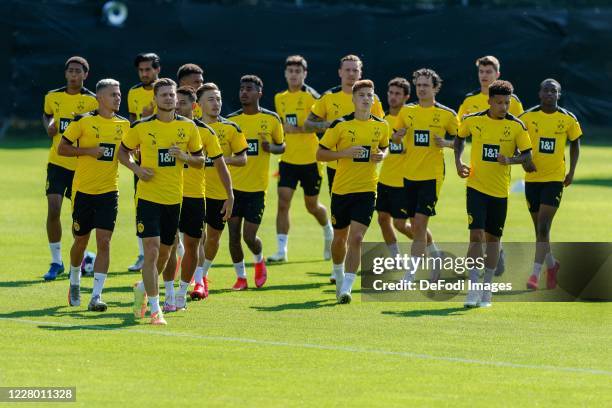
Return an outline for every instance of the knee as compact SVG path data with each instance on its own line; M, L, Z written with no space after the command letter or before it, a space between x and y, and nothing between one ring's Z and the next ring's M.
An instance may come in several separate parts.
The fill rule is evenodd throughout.
M257 238L256 234L246 233L244 235L244 240L247 245L251 246L255 244L257 240Z
M319 205L318 201L306 201L305 204L305 206L307 210L310 214L315 214L319 209Z
M364 237L365 236L361 233L354 233L356 234L352 234L349 238L349 245L352 246L359 246L362 244Z
M110 237L100 237L102 238L97 238L97 248L98 252L108 252L110 249Z
M484 234L482 230L471 230L470 233L470 242L473 242L480 243L484 242Z
M61 209L61 205L56 202L49 202L48 209L48 218L52 219L56 219L60 217Z
M388 225L390 217L388 213L380 212L379 211L377 219L378 223L381 227Z

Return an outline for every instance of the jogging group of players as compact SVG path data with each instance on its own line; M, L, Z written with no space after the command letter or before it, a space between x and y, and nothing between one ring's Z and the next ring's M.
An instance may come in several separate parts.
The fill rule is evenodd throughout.
M580 126L575 116L558 105L562 87L554 78L542 81L539 92L541 104L525 111L509 82L500 80L500 62L491 55L476 60L480 89L468 94L457 112L435 100L443 81L432 68L415 70L410 81L399 76L387 82L388 113L384 112L372 81L361 78L363 63L355 54L341 58L338 71L341 83L321 95L304 83L308 72L307 60L296 54L285 59L286 90L274 96L274 111L259 106L264 84L255 74L240 77L239 99L243 108L222 118L222 91L213 82L204 82L202 69L193 63L180 66L176 81L160 77L161 61L155 53L138 54L134 62L140 81L127 94L129 120L118 115L122 95L119 82L113 79L98 80L94 94L84 87L90 64L82 57L70 57L65 64L66 86L46 93L42 123L52 141L47 168L46 194L48 201L47 231L52 260L44 280L53 280L63 272L60 213L64 196L72 200L73 242L70 252L69 305L80 306L81 264L91 233L95 229L97 252L89 311L104 311L108 308L101 295L109 267L110 245L118 210L118 163L133 171L135 180L135 222L140 254L129 270L142 272L142 280L134 285L134 316L143 319L149 305L152 324L166 324L164 313L186 309L188 295L195 301L208 297L208 272L218 251L220 237L227 222L230 253L236 274L235 291L248 289L242 240L254 257L254 284L258 288L266 284L267 272L261 239L257 235L264 211L271 154L280 155L276 226L278 250L266 262L286 262L290 222L289 208L298 183L303 187L305 207L323 229L323 259L332 260L330 282L335 284L338 304L349 303L360 260L362 242L374 213L392 257L399 253L396 230L412 240L411 256L434 256L438 251L427 222L435 213L445 173L443 148L454 149L457 175L467 179L466 200L470 245L467 255L474 258L486 255L485 270L469 270L469 281L489 283L505 269L500 241L506 218L511 165L522 165L525 170L525 193L536 236L536 254L526 287L537 290L542 269L546 269L546 288L555 288L559 265L550 250L550 228L564 188L571 184L579 157ZM492 293L487 290L469 290L465 307L490 306ZM331 198L330 212L319 200L324 161ZM462 159L466 138L471 137L469 166ZM160 306L158 275L164 276L165 302ZM569 171L565 164L565 145L570 142ZM414 86L417 101L408 103ZM415 271L407 271L405 279L412 279Z

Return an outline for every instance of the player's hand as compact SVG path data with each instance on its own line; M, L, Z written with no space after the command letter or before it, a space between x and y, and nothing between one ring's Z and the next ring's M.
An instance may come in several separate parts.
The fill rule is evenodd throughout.
M567 187L572 184L574 176L574 174L570 172L566 175L566 176L563 183L565 187Z
M269 141L268 141L264 139L261 144L262 148L263 151L269 153L270 151L270 145Z
M500 153L499 153L497 157L497 162L503 165L509 165L509 158Z
M406 134L406 129L404 128L396 130L395 130L392 136L393 142L397 144L401 143L403 138Z
M89 149L88 148L87 154L91 156L96 159L102 157L106 149L104 147L98 146L97 147L93 147Z
M231 217L233 208L234 199L233 195L224 201L221 211L219 212L223 215L223 219L224 221L228 221Z
M383 161L384 157L384 153L380 151L377 151L371 154L371 161L377 163Z
M533 161L531 160L528 161L522 164L522 166L525 171L525 172L532 173L530 172L535 172L537 169Z
M470 175L470 171L471 171L470 167L461 161L460 161L456 163L457 174L462 178L466 178Z
M188 154L175 145L173 145L169 148L168 152L171 156L178 160L180 160L184 162L188 161Z
M137 175L140 180L144 181L148 181L152 178L154 174L153 169L144 167L137 167L136 175Z
M56 135L58 131L57 128L56 123L54 119L51 119L48 126L46 130L49 137L52 137Z
M150 104L144 107L143 108L141 117L145 117L150 116L153 114L155 106L153 102L153 100Z
M447 141L443 138L439 136L435 136L434 140L437 147L442 148L447 147L448 145Z
M365 149L361 146L352 146L348 148L341 151L342 155L342 157L353 158L357 158L362 156L365 151Z
M292 133L304 133L304 132L303 128L298 126L294 126L290 124L284 123L283 126L284 132L287 133L291 134Z

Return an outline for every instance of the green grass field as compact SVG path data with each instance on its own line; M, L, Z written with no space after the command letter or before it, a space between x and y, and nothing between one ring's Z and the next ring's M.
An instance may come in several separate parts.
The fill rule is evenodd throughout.
M132 320L132 285L140 276L125 271L135 256L131 175L121 168L119 217L112 243L110 275L103 295L110 308L106 313L86 312L92 278L83 278L83 307L71 308L66 305L67 273L53 283L41 282L50 260L45 231L46 203L44 188L47 149L41 145L21 149L19 144L5 142L0 145L0 182L4 193L0 201L2 270L0 277L0 345L5 352L0 360L0 386L76 386L78 406L175 406L188 404L207 406L560 406L612 406L612 309L609 303L495 303L491 309L464 310L461 303L362 303L357 295L349 306L336 305L333 287L326 282L332 265L321 260L322 232L303 208L301 192L296 195L293 205L288 264L269 267L269 281L263 289L237 293L228 290L234 279L225 232L222 247L210 275L212 292L209 300L189 304L188 311L167 315L168 327L155 327ZM612 147L584 147L575 185L567 190L552 232L555 241L611 241ZM438 241L466 241L467 235L463 183L449 170L431 230ZM504 241L532 241L533 231L522 194L513 194L510 200ZM275 251L275 182L271 182L261 234L265 256ZM63 256L66 264L71 243L69 205L66 201L62 217L64 227ZM382 240L375 221L366 238L369 242ZM450 155L447 151L447 169L452 169ZM321 201L330 204L326 191Z

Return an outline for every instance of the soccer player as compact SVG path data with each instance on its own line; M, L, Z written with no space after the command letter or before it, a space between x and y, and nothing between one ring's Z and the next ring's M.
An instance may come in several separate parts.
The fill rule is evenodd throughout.
M164 312L170 312L185 309L187 290L189 286L198 262L198 255L205 217L205 168L186 166L183 175L183 196L180 214L179 229L183 236L185 250L181 265L181 275L178 293L174 297L174 269L164 269L165 297ZM221 147L213 129L199 120L195 119L206 156L205 165L213 168L227 197L215 210L219 212L224 222L231 216L233 202L233 195L230 175L223 159ZM192 88L185 86L177 89L177 113L191 119L193 110L196 103L196 93Z
M95 111L76 116L64 133L58 147L58 152L61 156L77 158L73 187L74 192L72 217L74 241L70 253L71 264L70 269L70 282L68 296L69 306L80 306L80 294L81 262L88 243L91 231L96 230L97 254L94 265L94 286L88 310L105 312L108 305L102 301L101 295L108 271L110 258L110 243L117 215L118 203L118 169L117 150L124 135L129 131L130 125L128 120L116 114L120 107L121 95L119 82L113 79L103 79L96 84L96 98L100 107Z
M396 256L400 252L394 227L410 239L413 237L410 225L407 221L407 212L403 205L405 201L403 170L405 165L405 152L404 143L393 143L390 139L389 152L382 164L377 185L376 208L378 215L378 221L383 237L392 256ZM410 96L411 88L410 82L406 78L396 77L389 81L387 95L389 111L384 118L391 127L395 126L399 112L406 103ZM431 233L427 230L428 243L432 243Z
M208 272L219 249L219 241L226 222L230 213L224 212L223 207L224 203L228 198L228 194L216 170L208 158L205 163L206 197L206 212L205 216L206 228L205 240L200 247L199 264L195 272L195 286L190 295L193 300L200 300L208 297ZM221 92L215 83L206 83L197 90L197 100L203 112L202 121L214 129L223 153L223 159L226 165L234 167L244 167L247 162L247 143L242 131L238 125L220 116L222 104Z
M74 172L76 165L76 158L60 156L56 150L67 127L76 114L80 114L94 110L99 106L94 94L82 85L89 74L89 64L83 57L73 56L68 59L65 64L65 72L66 86L61 88L49 91L44 99L44 112L42 117L43 125L48 135L52 140L47 167L46 192L48 207L46 226L47 234L51 256L51 262L49 270L43 277L47 281L55 280L58 274L64 273L64 266L61 255L61 245L62 229L60 217L63 197L71 198Z
M404 142L406 151L404 158L403 177L404 192L403 207L410 220L413 241L411 249L411 257L422 257L427 252L431 256L437 252L436 247L427 236L429 218L436 214L435 207L438 200L445 170L443 148L453 146L452 141L446 139L456 137L458 128L455 111L437 102L435 98L442 85L442 78L432 69L423 68L413 72L413 83L416 89L418 103L405 106L400 110L394 128L399 130L393 137L395 143ZM411 281L416 271L406 271L412 276L407 276ZM436 271L431 271L434 277Z
M307 211L316 219L323 229L324 245L323 258L328 261L331 257L331 241L333 237L333 229L327 215L327 210L318 200L322 177L319 165L316 160L316 151L318 147L318 138L314 132L304 132L304 121L308 115L313 104L319 97L318 93L304 83L307 73L307 61L300 55L288 56L285 62L285 76L288 86L287 90L275 95L275 109L283 121L286 141L286 150L281 157L279 165L278 204L276 223L278 250L276 254L268 257L268 262L285 262L287 258L288 236L290 224L289 210L293 195L299 182L304 190L304 200Z
M478 79L480 84L480 88L467 94L459 108L457 117L460 123L464 116L473 113L484 111L489 107L489 87L495 80L499 79L501 73L499 60L493 56L484 56L476 60L475 64L478 71ZM512 93L510 105L509 113L517 117L523 112L523 107L518 97Z
M338 160L338 169L332 188L331 209L334 234L332 245L333 273L335 277L337 299L340 304L350 303L352 286L359 266L361 253L361 244L374 212L377 178L376 165L383 160L389 141L390 128L387 122L371 113L375 98L373 81L368 80L359 80L354 83L353 89L355 112L334 121L325 133L320 142L320 146L317 152L317 159L321 161Z
M156 111L153 92L153 83L158 79L161 69L159 56L154 53L142 53L137 55L134 61L134 65L139 76L140 82L129 90L127 98L128 102L129 119L131 123L154 114ZM142 240L137 233L137 239L139 251L136 261L128 267L128 271L136 272L142 269L144 258L144 250ZM136 191L138 179L134 174L134 191ZM135 151L135 160L139 160L138 153Z
M270 154L282 154L285 150L282 122L277 113L260 107L259 102L262 95L263 83L261 79L254 75L241 76L239 98L243 108L227 116L242 129L247 141L247 164L242 167L231 167L231 172L235 201L232 216L228 222L230 252L237 276L237 280L231 289L238 290L244 290L248 288L244 260L244 255L241 244L241 228L244 240L254 256L255 284L257 288L263 287L267 279L267 271L263 255L262 242L257 233L262 219L265 206L265 197L269 180L269 166Z
M362 74L363 63L359 57L355 55L347 55L341 58L338 73L341 80L341 84L325 92L315 103L312 107L304 126L306 132L324 132L334 120L345 116L355 111L352 96L352 88L355 82L361 78ZM337 163L330 160L327 164L328 188L331 195L334 175ZM378 96L375 95L372 110L372 114L380 118L384 118L384 111ZM333 282L333 277L329 279Z
M134 123L128 133L124 136L119 153L119 161L140 177L137 192L137 225L139 236L143 238L145 257L142 272L143 281L137 283L134 288L134 314L136 318L143 318L146 311L147 296L151 310L151 325L166 325L165 320L159 304L158 271L163 271L176 235L183 189L183 169L185 163L193 167L203 166L202 143L197 127L192 121L176 114L176 83L169 78L162 78L154 83L155 102L158 110L157 114ZM141 165L136 164L129 153L136 148L140 149Z
M203 77L204 70L199 66L195 64L191 63L187 63L178 68L177 74L177 78L179 87L189 86L195 91L201 87L204 82ZM202 117L202 112L200 106L196 103L193 113L193 117L198 119Z
M510 179L510 165L524 164L527 171L535 170L531 159L531 143L525 124L508 112L512 97L513 88L510 82L498 80L489 85L489 109L464 117L454 142L455 152L455 162L458 175L462 178L467 178L467 197L466 202L470 244L467 256L474 259L482 257L482 245L486 242L486 252L483 290L479 289L479 269L469 270L470 287L465 304L466 307L491 307L492 292L486 285L491 284L499 256L500 242L506 218ZM461 156L463 152L466 138L471 136L472 140L470 167L463 163ZM520 153L515 155L517 148Z
M547 288L554 289L557 281L556 277L561 265L555 260L550 247L550 232L553 220L560 203L564 188L572 184L579 156L582 131L576 116L557 104L561 94L561 84L553 79L546 79L541 83L539 92L540 104L524 112L520 117L526 126L532 142L533 161L537 171L525 174L525 192L529 211L533 221L536 237L536 250L532 274L527 281L527 289L536 290L543 263L547 265ZM570 143L570 168L566 175L565 156L565 147L568 139Z

